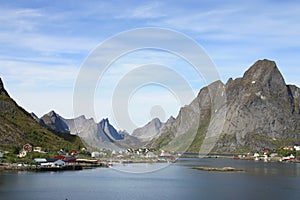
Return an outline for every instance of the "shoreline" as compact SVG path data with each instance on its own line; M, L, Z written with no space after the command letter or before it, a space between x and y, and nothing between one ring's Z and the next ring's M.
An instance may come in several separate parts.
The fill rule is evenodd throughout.
M67 171L82 170L96 168L101 167L106 168L118 163L125 164L154 163L152 164L159 163L171 162L173 163L182 161L179 159L192 158L199 159L203 158L210 159L222 159L245 160L251 160L255 162L264 162L269 163L267 162L294 163L300 163L300 160L294 160L280 161L280 157L272 158L267 159L269 160L264 160L262 157L257 160L253 157L236 157L233 155L211 154L213 155L207 155L203 156L197 155L182 155L174 160L166 160L152 159L146 160L148 159L142 160L127 160L117 159L107 160L103 160L99 163L80 163L78 162L73 164L69 164L64 167L40 167L36 165L32 164L14 163L0 163L0 172L19 171L31 171L35 172L44 171ZM198 170L212 171L233 170L231 169L218 169L213 168L210 170L200 166ZM193 169L197 169L199 167L193 167Z

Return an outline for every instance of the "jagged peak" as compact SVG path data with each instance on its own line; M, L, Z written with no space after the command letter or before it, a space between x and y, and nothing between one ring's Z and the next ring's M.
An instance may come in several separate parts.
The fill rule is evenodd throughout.
M220 80L217 80L213 82L208 85L208 87L216 86L223 85L225 84Z
M7 92L4 87L4 85L0 76L0 95L3 94L7 95L8 96L9 96Z
M162 124L161 120L157 117L153 118L150 122L148 122L145 126L152 124L157 124L161 125Z
M167 121L168 123L168 121L172 121L175 120L175 117L172 116L171 115Z
M162 121L157 117L154 118L150 121L157 122L155 121L160 122Z
M272 82L278 84L285 84L283 77L278 68L275 62L270 60L265 59L263 60L259 60L257 61L244 73L243 80L254 82L263 82L261 83Z
M86 119L85 115L81 115L76 118L78 119Z
M0 90L3 89L4 89L3 83L1 77L0 78Z
M55 116L55 117L59 115L53 110L52 110L46 115L51 116Z
M109 119L108 118L104 118L99 122L100 124L104 123L109 124Z

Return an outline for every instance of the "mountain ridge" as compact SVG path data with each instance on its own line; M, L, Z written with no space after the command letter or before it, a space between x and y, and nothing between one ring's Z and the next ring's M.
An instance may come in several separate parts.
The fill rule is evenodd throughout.
M165 124L158 119L153 119L144 126L137 129L130 135L124 131L117 131L109 122L107 118L97 123L92 119L86 119L84 115L73 119L65 119L53 111L38 119L34 114L30 114L16 104L13 100L8 104L4 99L11 99L4 87L0 78L0 94L1 100L0 109L4 110L1 114L5 117L5 113L14 113L16 109L31 119L35 119L41 125L55 131L57 135L61 134L78 135L90 146L99 148L120 149L134 146L138 147L145 144L150 147L167 149L176 151L207 152L261 151L265 148L270 149L277 148L284 145L293 145L293 143L300 143L300 89L294 85L287 85L275 62L266 59L257 61L246 70L242 77L234 79L230 78L225 84L218 80L201 89L195 99L188 105L181 108L176 118L170 117ZM5 128L0 125L0 130Z
M103 118L100 122L96 123L93 118L88 119L83 115L80 116L73 119L66 119L62 117L54 111L51 111L45 115L40 119L40 123L42 121L47 128L52 130L56 132L64 131L66 129L61 129L60 123L65 124L69 133L69 134L78 136L84 140L85 144L92 148L103 149L111 149L118 150L123 148L136 147L140 145L140 141L134 137L122 132L116 130L109 122L108 118ZM52 120L42 120L44 116L48 117L51 116L53 117ZM55 122L61 122L59 123L53 123Z
M206 151L223 152L248 151L260 151L266 148L270 149L279 147L283 145L293 145L293 143L299 143L300 125L299 105L300 89L295 86L286 85L285 81L275 62L266 59L257 61L244 73L243 77L234 79L230 78L225 85L221 81L217 81L201 89L196 98L187 106L180 109L179 113L169 134L172 138L168 144L163 147L173 150L179 145L183 143L182 137L189 135L189 130L195 133L189 136L195 138L185 143L191 144L187 150L198 153L205 149ZM166 134L162 133L165 138ZM199 119L199 123L195 122ZM157 147L163 148L158 145Z

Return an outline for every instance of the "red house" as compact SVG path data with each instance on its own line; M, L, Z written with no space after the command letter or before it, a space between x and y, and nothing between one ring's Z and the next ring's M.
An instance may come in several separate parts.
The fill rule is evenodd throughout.
M59 155L54 158L62 160L68 163L76 162L76 158L75 158L71 156L67 156Z

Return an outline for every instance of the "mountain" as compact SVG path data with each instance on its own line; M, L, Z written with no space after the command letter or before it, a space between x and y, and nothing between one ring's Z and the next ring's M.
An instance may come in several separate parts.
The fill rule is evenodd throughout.
M166 123L163 123L157 118L152 119L151 121L144 126L136 129L132 132L132 136L137 137L140 141L145 142L149 141L160 136L160 132L161 133L165 131L171 126L175 119L175 118L171 116L167 121Z
M60 116L53 111L50 111L50 112L46 114L39 119L39 123L44 126L50 129L51 130L55 131L59 133L70 133L69 127L67 125L61 116Z
M60 134L64 133L68 133L72 135L76 135L80 137L89 147L99 148L114 149L116 150L124 148L135 147L140 144L140 141L136 138L127 134L118 131L110 124L108 119L104 119L97 123L92 118L88 119L84 116L80 116L76 118L72 119L65 119L53 111L49 112L51 113L46 114L40 119L39 124L45 124L45 127L56 132Z
M5 89L2 81L0 77L0 149L2 150L17 151L21 149L24 144L29 143L34 146L40 146L49 151L53 151L55 152L61 148L78 149L79 146L83 147L83 145L78 137L74 136L57 135L43 127L33 118L31 114L26 111L15 102L9 95Z
M286 85L283 77L277 67L275 62L267 60L259 60L252 65L245 73L242 78L230 79L225 85L221 81L217 81L201 89L197 97L187 106L181 108L179 113L169 130L162 133L160 137L150 142L151 146L176 150L185 150L193 152L201 152L205 153L210 151L219 152L258 151L262 150L266 148L273 149L285 145L293 145L300 142L300 114L299 110L300 104L300 90L296 86ZM167 144L164 139L168 140Z
M109 141L113 142L117 140L121 140L124 139L124 135L121 134L110 124L108 119L107 118L102 120L101 120L98 125L100 129L103 134L104 135L105 135L108 140Z
M157 118L155 118L152 120L144 126L136 129L133 131L132 136L134 136L136 137L142 141L148 141L159 135L161 127L162 127L162 122Z
M299 142L300 125L299 104L299 89L295 86L286 85L285 81L274 61L264 60L259 60L246 71L243 77L235 80L230 79L226 85L227 103L228 110L223 130L226 142L221 139L216 148L222 151L231 151L242 148L256 150L260 150L264 148L275 148L279 146L288 144L292 145Z

